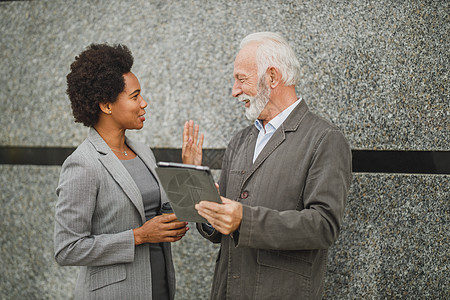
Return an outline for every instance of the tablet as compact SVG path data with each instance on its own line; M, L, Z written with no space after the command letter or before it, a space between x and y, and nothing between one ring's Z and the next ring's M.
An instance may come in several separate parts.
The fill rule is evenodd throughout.
M162 186L168 197L170 203L175 214L180 221L207 223L207 220L200 216L194 206L202 200L213 201L213 202L222 203L209 167L205 166L200 166L169 162L158 162L156 171Z

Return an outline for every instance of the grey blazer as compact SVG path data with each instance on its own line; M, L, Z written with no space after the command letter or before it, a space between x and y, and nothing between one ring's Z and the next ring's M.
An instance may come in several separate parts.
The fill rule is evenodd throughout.
M327 258L327 250L338 237L351 178L351 150L345 138L338 129L309 111L306 102L302 100L268 142L253 164L252 160L258 132L255 126L251 125L235 135L229 144L223 160L222 171L219 183L221 195L243 203L243 218L239 230L230 236L223 236L215 230L211 235L201 226L197 226L201 234L214 242L222 242L216 265L211 299L321 299L323 291L323 284Z
M61 265L81 266L75 290L75 299L152 299L152 294L149 244L134 246L134 237L132 229L139 227L145 222L144 208L141 194L133 179L96 130L91 127L88 137L65 161L61 170L59 185L56 191L58 198L55 213L54 247L56 262ZM156 178L155 167L155 159L149 147L126 138L126 143L143 161ZM164 248L170 296L174 299L175 287L175 276L169 243L164 243ZM161 188L161 200L166 202L167 196Z

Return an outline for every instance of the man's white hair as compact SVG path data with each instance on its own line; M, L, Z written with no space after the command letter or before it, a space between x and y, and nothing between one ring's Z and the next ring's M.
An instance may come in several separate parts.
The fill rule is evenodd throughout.
M258 78L262 78L265 74L268 68L272 66L277 68L281 72L282 80L286 86L296 85L300 79L300 64L293 50L284 38L280 34L271 32L260 32L256 33L253 33L245 37L240 44L240 49L251 43L255 42L259 44L259 45L256 51L256 61L258 69Z

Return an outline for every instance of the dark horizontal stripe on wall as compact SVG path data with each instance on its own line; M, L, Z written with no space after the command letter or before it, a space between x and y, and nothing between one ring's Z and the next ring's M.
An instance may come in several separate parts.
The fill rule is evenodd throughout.
M0 148L0 164L27 165L61 165L64 161L76 148L48 147L12 147L4 146Z
M423 174L450 174L450 151L382 151L360 150L352 150L353 172L382 173L400 173ZM76 148L42 147L10 147L4 146L0 148L0 164L25 165L61 165L64 161ZM220 169L223 155L226 149L204 149L203 158L204 165L208 166L212 169ZM157 161L164 161L181 162L181 149L167 148L152 148Z
M386 173L403 173L436 174L450 174L450 151L381 151L359 150L352 150L353 172Z

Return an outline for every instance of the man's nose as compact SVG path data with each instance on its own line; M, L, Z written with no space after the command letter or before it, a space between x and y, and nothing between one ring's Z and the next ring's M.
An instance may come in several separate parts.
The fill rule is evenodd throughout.
M234 83L232 90L232 96L234 97L238 97L241 93L242 95L242 90L239 82L238 81L237 79Z

